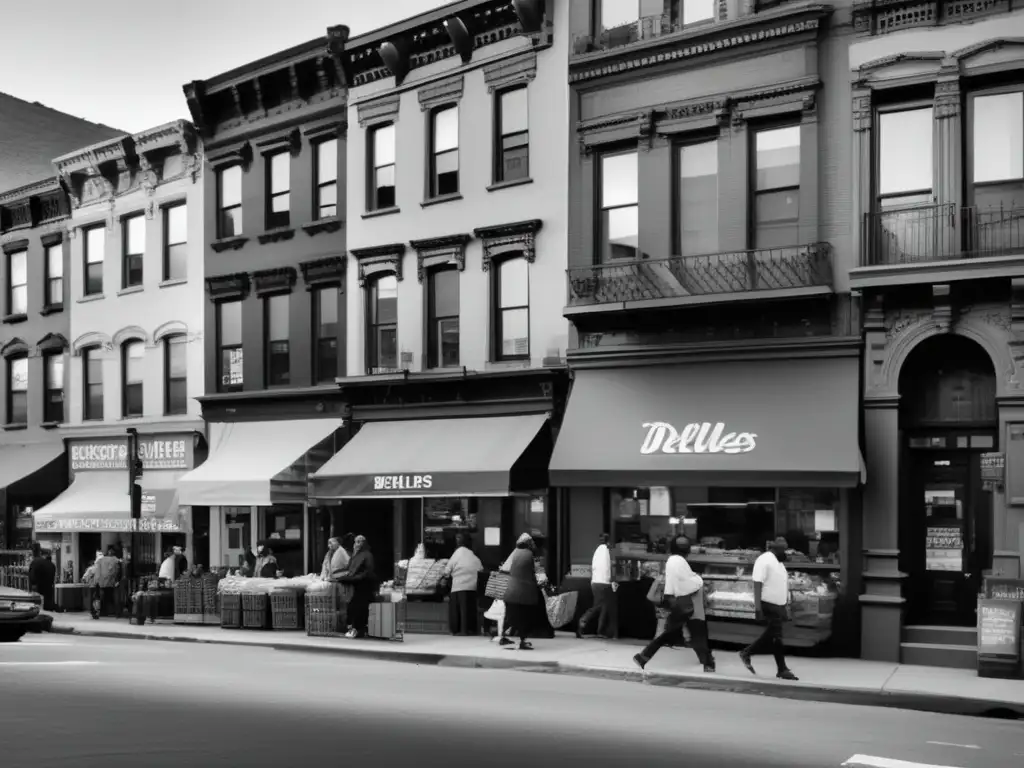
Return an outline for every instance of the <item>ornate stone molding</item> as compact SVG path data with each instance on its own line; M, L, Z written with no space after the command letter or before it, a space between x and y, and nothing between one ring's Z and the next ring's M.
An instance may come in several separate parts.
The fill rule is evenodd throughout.
M410 241L410 245L417 253L417 280L422 283L429 269L454 262L460 272L465 270L465 249L472 236L468 234L457 234L443 237Z
M58 158L53 161L55 168L75 207L81 206L83 194L87 183L98 190L98 198L112 201L122 178L137 161L134 139L130 136L123 136Z
M533 50L525 54L487 65L483 68L484 80L489 93L493 94L497 91L523 85L527 85L535 79L537 70L537 54Z
M253 272L251 276L254 293L260 296L271 294L290 293L297 280L297 272L295 268L290 266L267 269Z
M356 105L358 122L361 128L366 128L386 123L395 122L399 119L400 103L400 94L394 93L361 103Z
M62 352L70 347L69 342L62 334L51 332L43 336L36 344L36 351L37 355L43 355Z
M796 113L814 115L816 107L815 95L821 84L819 78L813 77L779 83L762 88L729 94L728 98L734 126L738 118L744 123L754 119L768 118Z
M23 355L27 356L30 352L29 346L21 339L16 337L4 343L0 350L0 357L7 359L17 356Z
M421 88L417 92L421 111L426 112L441 106L459 103L462 99L464 87L464 76L460 74Z
M951 327L953 320L953 309L951 301L951 287L947 284L934 284L932 287L932 297L933 307L931 320L941 333L948 333Z
M212 241L210 244L211 249L216 253L220 253L229 250L240 250L250 238L243 236L233 236Z
M935 115L936 119L949 119L959 117L961 106L961 94L959 76L940 79L936 84L934 99Z
M644 140L650 141L654 131L654 113L651 109L642 111L609 116L579 122L577 126L581 155L587 155L598 150L603 146L634 141L640 142Z
M341 256L329 256L329 257L303 262L299 265L308 290L333 284L343 285L346 272L346 259Z
M299 128L295 128L283 134L278 134L268 138L262 139L256 142L256 146L261 155L266 155L276 153L282 151L286 151L293 156L297 156L301 148L301 134Z
M520 254L530 263L534 263L536 256L536 235L544 223L540 220L530 220L520 222L477 228L473 233L483 243L482 271L489 271L491 265L494 261L513 254Z
M302 229L311 237L323 232L330 233L338 231L344 227L344 220L337 216L317 220L301 225Z
M398 281L403 281L403 259L407 246L403 243L394 243L364 248L350 249L349 253L358 261L358 277L360 286L365 286L366 280L380 274L394 274Z
M344 136L347 130L348 124L346 118L333 118L329 121L301 127L301 132L310 142L320 141L332 138L340 138Z
M72 344L72 351L73 355L78 356L85 350L96 348L108 351L113 349L111 338L106 334L96 331L91 331L83 334L76 338Z
M284 241L293 239L295 232L294 227L278 227L258 235L257 240L262 245Z
M168 338L178 336L188 336L188 325L181 321L172 320L164 323L157 327L153 334L153 339L154 343L158 343Z
M238 299L243 299L248 295L250 288L250 279L248 274L243 272L206 278L207 292L210 298L216 301Z
M27 250L29 246L30 242L28 239L21 238L16 240L10 240L2 245L2 252L7 255Z
M119 329L112 337L111 342L113 347L118 348L131 341L140 341L147 345L148 341L148 335L144 329L138 326L133 325Z
M873 125L873 113L872 96L870 91L854 89L852 99L852 108L854 131L859 133L871 130Z
M232 165L241 165L244 171L249 170L253 157L253 150L250 142L246 140L207 151L207 161L213 169L220 169Z

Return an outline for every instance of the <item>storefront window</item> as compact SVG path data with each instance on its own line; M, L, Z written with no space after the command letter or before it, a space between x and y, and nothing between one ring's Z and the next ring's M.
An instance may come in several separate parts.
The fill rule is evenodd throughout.
M472 498L424 498L423 503L423 541L428 559L437 559L448 558L455 550L455 536L460 533L467 534L474 539L477 532L477 517Z
M293 577L303 574L303 507L296 505L267 507L265 514L263 543L272 549L280 571L283 571L285 577Z

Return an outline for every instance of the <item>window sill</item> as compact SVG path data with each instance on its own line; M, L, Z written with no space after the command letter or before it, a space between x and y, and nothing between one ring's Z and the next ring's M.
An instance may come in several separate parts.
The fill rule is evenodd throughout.
M63 303L59 304L45 305L40 311L40 315L46 316L58 313L63 312L64 308Z
M139 285L135 286L129 286L122 289L117 292L117 296L122 296L139 293L143 292L145 286Z
M533 179L528 177L528 178L497 182L485 188L489 192L493 192L533 183Z
M123 422L136 421L143 419L145 417L141 414L137 415L128 415L120 417L119 421Z
M27 428L27 423L20 423L16 424L8 424L4 425L3 429L8 432L26 430Z
M52 421L44 422L40 425L42 429L51 430L59 427L62 422Z
M7 324L16 324L24 322L28 319L26 313L11 313L2 318L2 323Z
M92 302L101 300L105 299L105 295L101 293L102 294L92 294L84 296L76 301L80 304Z
M268 230L257 236L257 240L261 245L271 243L289 240L293 238L296 230L290 226L280 227Z
M210 243L210 247L214 252L219 253L228 250L240 250L249 238L244 236L234 236L232 237L217 239Z
M425 208L431 206L464 199L461 193L455 193L453 194L445 195L431 198L420 203L421 207Z
M322 232L332 233L341 229L344 225L344 221L338 217L328 217L301 226L303 230L308 235L312 237Z
M373 218L400 213L400 208L396 206L387 208L368 211L360 216L364 219Z
M181 285L187 284L188 281L187 278L176 278L172 279L163 280L159 285L160 288L166 288Z

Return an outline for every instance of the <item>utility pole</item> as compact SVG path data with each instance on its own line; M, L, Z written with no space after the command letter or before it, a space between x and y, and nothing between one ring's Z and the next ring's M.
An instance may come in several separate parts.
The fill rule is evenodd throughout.
M127 428L128 440L128 449L127 464L129 480L129 489L131 518L130 541L130 552L131 556L128 572L129 579L133 581L138 575L137 566L139 554L138 549L138 531L141 515L142 490L140 484L143 473L143 466L139 453L138 431L134 428Z

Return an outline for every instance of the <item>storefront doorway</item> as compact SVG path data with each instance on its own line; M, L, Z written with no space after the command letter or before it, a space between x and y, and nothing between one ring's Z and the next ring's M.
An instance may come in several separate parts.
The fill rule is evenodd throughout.
M223 560L224 564L230 567L238 567L244 560L251 547L251 511L246 507L236 508L224 507L224 535Z
M992 497L981 481L981 455L996 450L997 424L994 370L986 352L972 341L958 336L942 336L923 342L909 357L900 380L900 424L904 439L900 521L900 569L907 574L907 622L920 625L973 626L976 621L976 597L981 587L983 571L992 567Z

